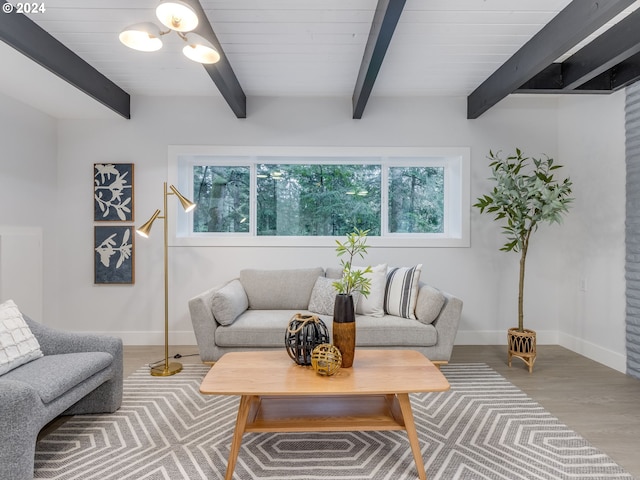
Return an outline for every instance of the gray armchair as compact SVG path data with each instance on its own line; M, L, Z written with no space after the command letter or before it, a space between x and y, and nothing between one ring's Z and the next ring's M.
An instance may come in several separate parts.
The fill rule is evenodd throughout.
M121 406L123 383L123 353L121 339L111 337L64 332L44 326L23 315L32 332L38 341L44 356L19 367L0 376L0 441L3 447L0 451L0 479L33 480L35 447L38 434L43 427L60 415L66 415L115 412Z

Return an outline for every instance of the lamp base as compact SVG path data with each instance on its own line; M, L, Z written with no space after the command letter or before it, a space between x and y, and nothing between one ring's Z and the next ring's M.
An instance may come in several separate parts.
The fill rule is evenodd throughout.
M182 364L177 362L156 366L150 369L150 374L153 376L170 376L179 373L183 368Z

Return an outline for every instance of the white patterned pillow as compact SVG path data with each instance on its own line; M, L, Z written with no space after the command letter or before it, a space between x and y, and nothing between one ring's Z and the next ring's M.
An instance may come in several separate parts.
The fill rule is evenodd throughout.
M17 367L43 356L39 343L32 333L15 303L10 299L0 305L0 376Z
M387 273L386 282L386 287L384 297L384 310L387 314L412 319L417 319L415 311L417 301L419 282L421 272L422 264L419 264L413 267L402 267L390 268Z
M382 264L372 267L372 272L363 275L371 279L370 294L366 297L362 296L357 300L356 309L357 314L365 315L375 317L384 317L384 298L386 279L387 264ZM355 267L354 265L353 269L363 269L367 267Z
M315 313L333 316L335 299L337 292L335 288L332 284L337 279L322 277L318 277L312 290L308 310Z

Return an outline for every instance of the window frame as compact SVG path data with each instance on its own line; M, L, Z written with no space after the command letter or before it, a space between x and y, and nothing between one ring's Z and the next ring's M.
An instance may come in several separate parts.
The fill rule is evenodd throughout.
M255 177L257 164L262 163L310 164L309 158L321 158L328 160L322 163L348 164L371 163L372 158L382 165L381 192L381 236L370 236L367 243L373 247L470 247L470 149L466 147L433 148L429 147L252 147L230 146L195 146L173 145L168 147L168 182L174 185L189 199L193 194L193 174L192 165L205 163L195 161L199 157L221 157L222 162L212 164L224 166L250 166L250 232L192 232L192 219L172 202L167 205L169 217L169 246L326 247L334 248L336 236L258 236L256 221L257 206ZM445 168L445 196L444 201L445 233L388 233L388 192L389 168L395 166L419 167L432 166L444 166Z

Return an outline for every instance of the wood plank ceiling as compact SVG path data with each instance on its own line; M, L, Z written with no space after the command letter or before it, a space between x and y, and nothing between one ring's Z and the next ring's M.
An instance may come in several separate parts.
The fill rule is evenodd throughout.
M240 96L279 96L353 97L353 118L361 118L367 103L377 96L468 96L469 118L476 118L511 92L606 92L635 81L640 74L639 47L640 13L632 14L640 2L632 0L396 0L199 0L228 63L204 69L181 56L181 40L175 35L164 36L165 45L160 52L143 53L127 49L118 42L118 33L127 25L143 21L155 21L156 0L46 0L46 12L28 14L28 18L129 95L198 96L223 95L235 115L241 118L246 114ZM1 76L22 75L19 68L0 74L0 91L19 98L19 81ZM9 15L0 15L0 38L13 46L8 25ZM231 71L237 79L237 86L230 87L219 80ZM580 49L616 23L616 28L586 49Z

